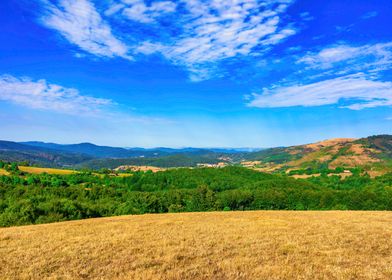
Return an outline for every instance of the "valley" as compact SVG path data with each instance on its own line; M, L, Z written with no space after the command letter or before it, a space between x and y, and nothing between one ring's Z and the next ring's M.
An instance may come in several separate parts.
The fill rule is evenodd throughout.
M183 148L179 149L157 148L152 149L132 148L128 149L99 146L87 143L67 145L37 142L26 142L20 143L0 141L0 159L7 161L26 162L30 165L42 167L52 167L66 169L87 169L98 170L104 168L122 171L126 170L128 165L131 169L139 169L143 170L152 169L157 171L175 167L221 167L231 165L238 165L264 172L281 173L307 173L306 175L326 173L339 173L343 174L345 170L357 168L373 177L381 175L392 171L392 135L379 135L359 139L343 138L331 139L310 144L306 144L297 146L247 150L243 149L225 149Z

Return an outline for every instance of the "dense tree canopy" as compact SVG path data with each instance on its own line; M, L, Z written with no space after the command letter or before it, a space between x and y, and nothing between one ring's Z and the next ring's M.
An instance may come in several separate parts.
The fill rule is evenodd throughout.
M297 180L284 175L267 174L239 167L214 168L174 169L155 173L149 172L135 172L130 176L124 177L87 172L70 175L22 174L15 165L10 165L11 176L0 176L0 226L5 226L40 223L97 217L131 214L195 211L236 210L255 210L259 209L316 210L341 209L366 210L392 210L392 173L374 179L356 174L343 180L336 176L323 175L305 180Z

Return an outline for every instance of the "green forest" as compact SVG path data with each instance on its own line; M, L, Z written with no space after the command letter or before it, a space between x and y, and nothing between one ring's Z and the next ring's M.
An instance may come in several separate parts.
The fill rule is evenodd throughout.
M98 217L133 214L201 211L260 210L262 209L277 210L392 210L392 174L384 175L373 179L366 175L355 174L343 180L337 175L330 176L326 174L308 179L295 179L283 174L266 174L241 167L209 168L179 168L155 173L149 172L135 172L126 177L115 176L111 174L100 174L87 171L71 175L25 174L19 171L17 165L11 164L6 167L12 174L0 176L0 226L8 226L34 224Z

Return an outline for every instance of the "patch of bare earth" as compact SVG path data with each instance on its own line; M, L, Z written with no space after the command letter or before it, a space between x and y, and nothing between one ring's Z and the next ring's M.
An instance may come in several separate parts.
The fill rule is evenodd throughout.
M389 171L385 170L367 170L366 173L372 178L373 178L384 175L385 174Z
M346 153L350 153L347 155L342 155L337 158L329 164L330 169L331 168L335 168L339 166L346 166L351 167L362 166L368 164L379 162L381 160L377 158L372 155L378 152L373 149L363 147L361 144L352 144Z
M261 172L265 172L269 173L274 172L282 168L283 166L282 164L266 163L264 166L260 167L251 167L251 169L257 171Z
M319 153L317 152L311 152L307 154L306 154L302 157L299 159L291 161L285 164L288 166L295 167L299 167L304 164L307 163L314 161L317 161L322 162L321 159L326 160L329 158L325 156L320 157Z
M258 165L262 164L261 163L261 161L241 161L241 163L240 164L245 167L252 167Z
M298 154L304 154L301 158L291 161L286 164L287 166L298 167L304 164L314 161L322 162L326 162L332 159L332 155L336 154L340 149L354 141L356 139L350 138L337 138L335 139L331 139L301 146L300 145L301 149L295 148L291 148L288 152L293 155ZM325 154L325 149L328 148L328 154Z
M342 180L343 179L344 179L353 175L350 171L346 172L339 173L335 174L337 173L331 173L327 175L329 176L340 176Z
M296 179L305 179L313 177L318 177L322 174L317 173L319 174L309 174L311 175L305 174L297 174L290 176Z
M120 166L116 168L115 167L115 171L124 171L128 170L133 171L150 171L154 172L163 171L167 170L167 168L163 168L151 166L142 166L126 165L122 165L124 166Z
M328 147L341 146L352 142L356 140L357 139L351 138L336 138L334 139L330 139L322 141L315 143L304 145L304 147L314 150L319 150L322 148Z
M330 212L272 211L255 211L253 212L227 212L164 214L116 217L42 225L8 228L0 229L0 274L2 279L283 279L392 279L392 212L364 212L334 211Z
M0 175L9 175L9 172L4 169L1 169L0 167Z
M300 154L304 151L301 149L299 149L295 147L293 148L288 148L288 153L292 155L295 155Z

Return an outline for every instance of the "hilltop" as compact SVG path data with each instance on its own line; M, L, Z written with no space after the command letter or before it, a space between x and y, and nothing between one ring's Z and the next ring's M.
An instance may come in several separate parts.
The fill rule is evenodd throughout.
M284 171L289 172L295 170L321 171L329 169L332 170L338 168L361 168L367 172L376 175L382 174L392 170L392 135L379 135L360 139L344 138L331 139L314 143L296 146L268 149L261 151L244 155L247 161L245 163L249 166L257 168L262 171Z

